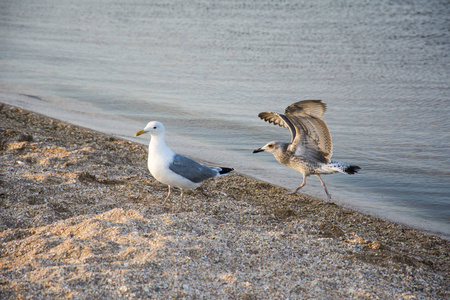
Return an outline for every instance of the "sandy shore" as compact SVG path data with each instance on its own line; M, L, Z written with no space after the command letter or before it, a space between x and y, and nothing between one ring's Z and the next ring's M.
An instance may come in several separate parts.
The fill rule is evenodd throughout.
M0 299L46 298L89 299L157 298L162 299L186 298L191 299L292 299L303 298L326 299L344 298L395 299L449 299L449 294L449 241L312 198L306 195L284 196L283 189L236 174L210 180L200 188L186 195L183 207L179 201L179 191L175 192L167 206L160 205L167 192L167 187L155 181L146 168L146 147L3 105L0 112L0 148L1 162L0 195Z

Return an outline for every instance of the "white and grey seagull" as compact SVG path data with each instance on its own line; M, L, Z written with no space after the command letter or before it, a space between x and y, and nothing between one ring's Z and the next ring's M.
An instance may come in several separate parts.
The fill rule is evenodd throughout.
M163 203L164 206L171 193L171 187L174 186L181 189L181 202L183 199L183 191L187 189L193 189L199 187L205 180L228 173L234 170L234 168L210 167L197 162L189 158L173 152L165 143L165 128L161 122L156 121L152 121L147 124L145 128L135 133L135 137L147 133L151 134L151 139L149 144L148 161L148 168L153 177L158 181L169 186L168 194Z
M326 110L326 104L319 100L304 100L292 104L285 109L285 114L270 112L262 112L257 116L266 121L289 129L291 133L291 143L275 141L270 142L262 147L254 150L253 153L265 151L271 153L281 163L302 173L303 177L303 182L296 190L286 194L296 194L306 183L306 177L312 175L316 175L319 179L327 195L328 202L331 200L331 196L327 190L325 183L320 176L322 174L342 173L351 174L356 174L361 167L354 165L349 165L345 163L331 160L332 152L332 142L330 133L326 124L322 119Z

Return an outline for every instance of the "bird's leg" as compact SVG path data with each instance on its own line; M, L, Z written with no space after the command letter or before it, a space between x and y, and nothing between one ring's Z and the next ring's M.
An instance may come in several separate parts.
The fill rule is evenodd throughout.
M300 189L306 185L306 176L303 176L303 181L301 185L294 191L285 193L285 195L289 195L296 194Z
M317 173L316 175L319 179L328 197L328 199L326 200L331 201L331 196L327 190L325 183Z
M181 189L181 193L180 198L181 198L180 205L182 209L183 206L183 197L184 193L183 195L183 189Z
M169 184L168 188L169 187L168 195L166 197L163 203L161 204L164 206L168 199L171 193L171 187Z

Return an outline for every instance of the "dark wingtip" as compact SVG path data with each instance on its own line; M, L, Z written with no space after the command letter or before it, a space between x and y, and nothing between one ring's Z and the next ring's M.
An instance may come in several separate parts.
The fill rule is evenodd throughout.
M359 166L354 165L350 166L344 171L348 174L352 175L359 172L357 171L361 169Z
M225 174L230 172L234 170L233 168L229 168L223 167L222 167L220 172L219 170L219 174Z

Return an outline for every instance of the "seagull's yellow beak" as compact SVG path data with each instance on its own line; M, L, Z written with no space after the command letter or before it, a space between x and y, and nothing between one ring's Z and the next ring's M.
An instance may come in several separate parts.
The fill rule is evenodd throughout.
M135 136L139 136L148 132L149 131L146 131L143 129L141 130L137 132L136 132Z

